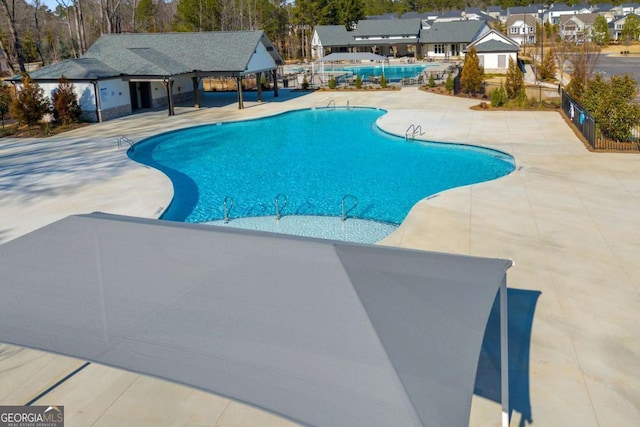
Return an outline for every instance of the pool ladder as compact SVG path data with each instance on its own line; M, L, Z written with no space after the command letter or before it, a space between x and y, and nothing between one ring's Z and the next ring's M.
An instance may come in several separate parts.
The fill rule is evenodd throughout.
M233 198L231 196L227 196L224 198L223 205L223 212L224 222L225 224L229 222L230 218L229 214L230 214L231 209L233 208L234 202Z
M327 108L331 108L331 106L334 110L336 108L336 104L334 99L330 100L326 107Z
M286 207L287 203L287 198L286 196L282 194L278 194L275 198L275 202L276 220L279 220L281 217L281 211ZM281 198L283 203L281 205L280 202Z
M347 219L348 215L352 210L356 208L358 204L358 198L352 195L347 194L343 196L341 203L341 219L343 222ZM354 201L354 205L350 208L346 210L345 209L345 203L347 199L351 199Z
M420 135L421 137L424 133L422 132L421 125L419 125L411 124L407 129L405 133L405 140L411 139L415 139L416 134Z
M117 140L117 144L118 148L120 148L127 143L132 152L134 149L135 142L128 138L124 136L119 136Z

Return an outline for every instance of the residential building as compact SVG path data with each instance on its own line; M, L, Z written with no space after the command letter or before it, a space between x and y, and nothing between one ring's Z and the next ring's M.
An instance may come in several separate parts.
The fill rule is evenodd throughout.
M486 72L493 73L506 73L508 68L510 58L514 61L518 61L518 54L520 49L518 43L500 32L492 29L479 37L467 46L466 51L468 51L473 45L476 49L480 63Z
M473 21L437 22L428 29L421 32L420 36L421 52L423 57L442 59L464 56L467 46L483 35L491 30L489 26L485 21L477 20Z
M539 23L536 15L528 14L521 15L520 13L516 15L510 15L507 20L507 36L517 42L521 46L531 45L536 43L536 30Z
M587 14L565 15L560 17L559 31L561 36L564 41L580 42L591 41L591 29L595 21L599 15L591 13Z

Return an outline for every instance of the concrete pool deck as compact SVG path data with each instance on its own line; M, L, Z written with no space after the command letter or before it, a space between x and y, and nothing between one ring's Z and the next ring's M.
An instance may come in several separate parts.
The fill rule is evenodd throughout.
M475 144L502 150L516 157L517 171L497 180L447 191L417 204L399 229L381 243L391 245L480 256L510 258L517 263L508 274L508 286L515 290L535 291L537 296L528 338L526 364L511 366L513 402L511 425L556 425L605 426L635 425L640 417L640 230L637 220L640 209L640 156L631 154L596 154L588 152L557 112L475 111L468 108L478 102L424 93L413 87L397 91L282 93L280 99L265 95L266 103L247 101L243 110L219 97L210 99L211 108L177 107L177 116L167 117L165 112L150 112L87 127L46 139L0 139L0 244L68 215L97 211L154 218L170 203L172 192L170 181L161 173L128 160L125 147L117 148L117 137L122 134L135 141L162 131L201 124L259 117L293 109L325 106L333 99L337 106L373 106L390 111L378 121L383 129L403 136L410 124L421 125L424 139ZM178 385L98 365L90 364L35 403L65 405L67 426L156 425L281 426L293 423L232 401ZM0 344L0 405L27 403L85 362L73 359ZM481 397L474 397L470 426L500 425L499 404Z

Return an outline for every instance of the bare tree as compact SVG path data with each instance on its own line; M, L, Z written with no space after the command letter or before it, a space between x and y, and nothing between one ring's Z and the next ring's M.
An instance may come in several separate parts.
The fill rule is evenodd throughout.
M12 49L5 49L6 46L0 45L7 54L9 58L9 66L12 72L15 74L19 71L26 72L22 50L22 47L16 30L15 5L15 0L12 0L12 7L10 11L7 0L0 0L4 9L9 32L8 36L9 40L9 43L12 43ZM18 69L14 68L16 63L18 65ZM2 43L1 39L0 43Z

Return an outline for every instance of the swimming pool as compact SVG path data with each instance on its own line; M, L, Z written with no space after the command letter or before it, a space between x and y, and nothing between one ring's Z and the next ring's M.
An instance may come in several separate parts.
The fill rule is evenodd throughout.
M385 111L367 108L320 108L294 111L262 119L201 126L160 134L138 143L130 154L132 159L159 169L171 178L174 186L174 199L163 215L163 219L188 222L208 222L223 219L225 197L229 218L267 216L276 215L275 202L277 198L281 215L341 216L343 198L348 217L400 224L414 205L423 198L451 188L494 179L509 173L514 169L513 158L496 151L471 146L409 141L381 132L374 123Z
M375 66L346 66L342 67L342 70L352 73L354 75L359 75L365 80L370 77L379 78L383 73L388 81L399 81L405 78L414 78L427 68L427 64L413 64L411 65L401 65L383 66L379 65Z

